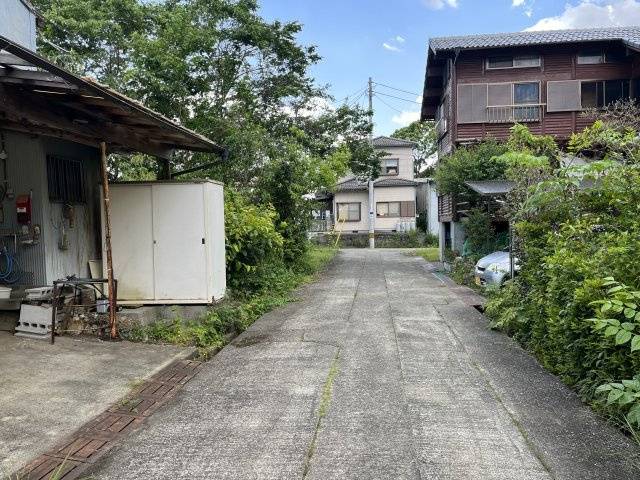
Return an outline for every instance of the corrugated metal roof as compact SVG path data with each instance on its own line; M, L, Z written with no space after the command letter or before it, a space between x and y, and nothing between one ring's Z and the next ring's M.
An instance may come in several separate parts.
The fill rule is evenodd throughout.
M48 88L61 88L60 95L50 95L48 102L51 110L59 109L64 110L62 104L69 108L77 107L76 115L81 118L82 111L93 117L94 121L102 116L109 117L109 122L126 131L125 140L117 144L119 148L128 149L127 141L133 144L134 136L138 139L138 144L156 142L169 148L174 148L200 151L224 153L224 149L206 137L189 129L134 100L88 77L80 77L20 45L0 35L0 50L4 50L52 75L46 77ZM37 75L40 71L12 68L10 72L22 74L20 88L37 88L37 81L24 80L28 74ZM108 133L104 129L98 133L107 137ZM73 87L73 91L66 92L61 89ZM144 151L135 146L130 151ZM106 141L110 143L110 138L101 138ZM100 136L97 132L96 137Z
M430 39L430 49L435 53L447 51L495 48L572 43L606 41L620 41L632 48L640 49L640 27L616 27L610 28L541 31L489 34L462 36L438 37Z
M383 187L414 187L418 184L410 180L399 178L391 178L383 177L374 181L374 188ZM353 191L366 191L368 188L368 184L353 177L338 184L336 188L336 192Z
M411 141L392 137L384 136L380 136L372 140L373 147L416 147L416 142Z
M486 180L484 181L468 181L464 183L473 190L481 195L485 195L489 196L494 195L499 195L509 193L514 187L516 183L504 180Z

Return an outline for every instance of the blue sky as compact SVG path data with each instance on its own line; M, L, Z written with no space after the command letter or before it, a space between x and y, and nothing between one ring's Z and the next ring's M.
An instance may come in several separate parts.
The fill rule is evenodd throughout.
M302 43L317 45L324 60L311 71L320 84L329 84L331 93L339 103L345 96L364 91L369 75L376 81L411 93L404 93L380 86L376 87L378 94L374 101L376 134L387 134L417 118L419 107L416 101L422 87L428 39L434 36L515 31L531 28L538 29L585 28L593 26L640 25L640 0L352 0L261 0L261 12L266 19L287 21L296 20L305 25L299 39ZM411 101L398 100L381 94L398 96ZM365 105L364 95L359 104Z

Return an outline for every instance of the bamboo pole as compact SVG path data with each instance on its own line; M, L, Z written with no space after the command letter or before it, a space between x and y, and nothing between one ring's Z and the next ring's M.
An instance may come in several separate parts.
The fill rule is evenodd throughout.
M116 316L117 302L114 281L112 256L111 235L111 214L109 188L107 162L107 151L105 142L100 142L101 160L101 168L105 223L105 243L107 267L108 292L109 308L109 316L110 338L114 339L118 338L117 323Z

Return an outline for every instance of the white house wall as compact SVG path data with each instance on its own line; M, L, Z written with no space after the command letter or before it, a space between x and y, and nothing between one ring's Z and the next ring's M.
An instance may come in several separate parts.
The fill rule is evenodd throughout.
M399 168L399 172L397 176L391 176L391 178L398 178L410 180L414 180L414 164L413 149L406 147L386 147L378 149L390 154L382 158L382 165L384 166L385 159L391 159L398 158L399 160L398 164ZM381 178L385 178L385 176L381 176Z
M336 222L336 229L345 232L367 232L369 229L369 212L368 191L357 191L355 192L339 192L335 194L334 203L334 210L337 220L337 203L350 203L361 202L361 218L360 222ZM375 203L382 202L407 201L415 202L416 198L416 189L413 185L408 187L381 187L374 189ZM375 217L375 231L391 231L396 230L399 222L408 221L415 221L415 217L391 217L385 218Z

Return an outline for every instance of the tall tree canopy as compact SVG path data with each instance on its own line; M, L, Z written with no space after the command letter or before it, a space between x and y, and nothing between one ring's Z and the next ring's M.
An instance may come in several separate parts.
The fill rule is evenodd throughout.
M148 106L211 138L229 149L229 159L214 166L204 173L239 188L256 188L274 163L297 161L314 166L313 172L322 172L320 179L331 182L330 168L316 168L324 164L335 167L336 152L347 152L346 166L360 177L375 176L378 161L366 139L371 128L366 111L344 107L336 109L322 107L331 101L325 87L318 85L309 73L309 68L321 60L315 47L302 45L296 40L302 26L296 22L269 22L260 17L256 0L34 0L46 20L40 32L40 49L46 55L83 75L89 75L143 102ZM180 169L214 161L206 154L180 153L175 160L175 167ZM115 164L115 173L142 175L153 168L153 162L143 158L138 160L133 169L130 165ZM345 172L336 170L333 178Z

